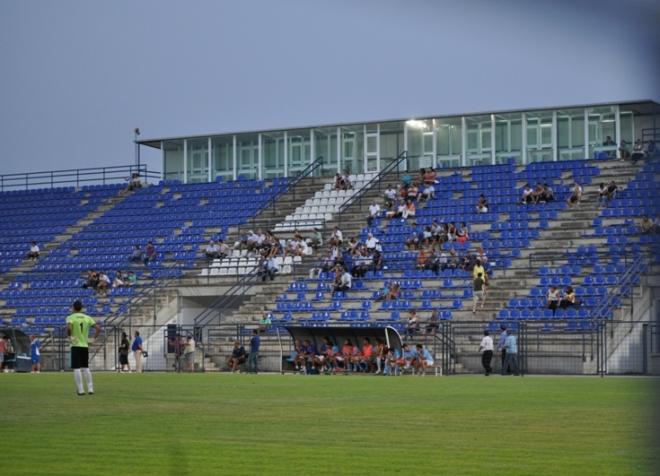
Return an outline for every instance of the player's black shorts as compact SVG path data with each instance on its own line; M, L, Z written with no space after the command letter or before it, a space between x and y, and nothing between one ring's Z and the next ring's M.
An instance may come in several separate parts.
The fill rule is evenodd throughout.
M128 355L124 355L120 354L119 357L119 361L120 365L128 365Z
M88 359L88 347L71 347L71 369L89 368Z

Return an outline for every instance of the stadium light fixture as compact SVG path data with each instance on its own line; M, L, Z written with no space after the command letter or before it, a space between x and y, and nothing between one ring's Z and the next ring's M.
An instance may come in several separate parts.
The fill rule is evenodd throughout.
M428 127L427 123L424 121L412 119L406 121L406 125L411 128L416 129L427 129Z

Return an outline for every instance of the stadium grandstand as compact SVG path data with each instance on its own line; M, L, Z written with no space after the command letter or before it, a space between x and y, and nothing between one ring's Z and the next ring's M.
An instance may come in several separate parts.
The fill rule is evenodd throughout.
M346 337L381 339L391 346L422 344L432 353L434 365L422 372L445 374L482 372L477 346L484 328L496 335L503 327L520 333L521 367L525 372L571 374L660 373L660 307L657 276L660 236L658 186L660 171L660 104L646 100L625 102L285 129L141 140L136 144L162 151L162 175L141 165L1 176L0 323L3 332L40 335L44 370L67 369L64 322L74 298L81 298L88 314L98 319L105 329L90 351L94 369L116 370L121 333L141 332L147 354L145 370L181 370L179 338L190 335L197 342L191 370L224 371L235 341L247 342L255 329L261 336L260 369L270 371L376 371L376 365L323 365L296 346L296 339L308 340L320 350L324 336L340 349ZM479 271L484 275L485 301L476 278Z

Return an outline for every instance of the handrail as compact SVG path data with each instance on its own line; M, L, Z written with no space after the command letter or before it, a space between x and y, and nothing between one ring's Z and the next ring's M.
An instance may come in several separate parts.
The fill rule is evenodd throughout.
M322 167L324 160L323 156L320 156L304 168L291 180L287 181L284 190L276 196L272 196L268 201L268 205L262 208L262 212L271 207L275 215L275 205L281 196L293 189L301 180L311 175L313 172ZM237 229L253 228L253 223L263 214L259 213L251 218L245 223L237 227Z
M613 306L614 302L624 294L625 288L630 287L636 278L643 272L645 255L640 253L634 260L623 275L618 279L617 283L608 293L598 306L592 309L589 316L590 319L597 319L606 316L608 310Z
M357 199L359 205L362 206L362 198L366 192L370 190L373 184L377 182L379 186L379 192L380 190L380 185L382 178L396 168L397 170L397 179L399 172L398 166L408 158L408 152L404 150L390 163L379 171L370 181L363 185L359 191L353 195L337 209L336 214L340 214L353 204Z
M19 190L26 190L40 186L45 186L53 189L56 185L65 184L78 186L91 182L103 184L125 180L131 174L135 172L139 173L141 178L160 179L162 175L158 172L150 171L145 164L139 166L135 165L84 168L9 174L0 175L0 191Z

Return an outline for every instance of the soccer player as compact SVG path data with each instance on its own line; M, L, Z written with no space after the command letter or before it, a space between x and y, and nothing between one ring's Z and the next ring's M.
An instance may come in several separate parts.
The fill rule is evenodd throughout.
M31 353L32 373L40 373L40 351L41 343L34 334L30 336L31 346Z
M93 338L96 339L101 331L100 327L93 319L82 312L83 306L80 300L76 300L73 304L73 313L66 318L67 328L67 333L71 340L71 366L73 370L77 393L80 397L85 394L84 390L82 373L84 373L87 385L88 395L94 394L92 376L89 366L88 345L90 327L94 327L95 331Z

